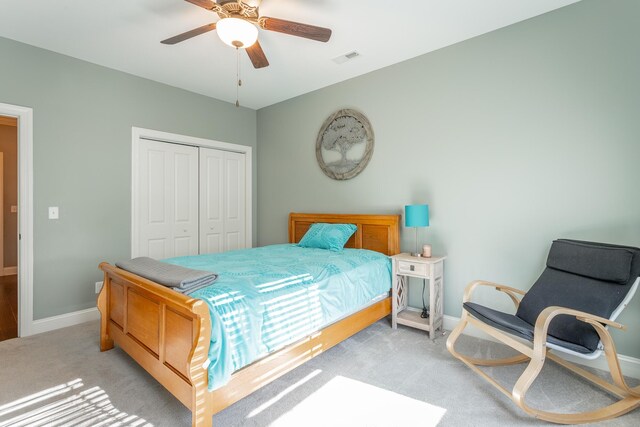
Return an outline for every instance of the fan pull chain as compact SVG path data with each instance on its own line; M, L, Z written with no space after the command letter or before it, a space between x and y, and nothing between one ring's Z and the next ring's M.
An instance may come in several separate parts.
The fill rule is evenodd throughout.
M239 89L242 84L242 81L240 75L241 71L240 68L240 58L239 49L240 48L236 47L237 65L237 73L236 78L237 82L236 91L236 107L240 107L239 100Z

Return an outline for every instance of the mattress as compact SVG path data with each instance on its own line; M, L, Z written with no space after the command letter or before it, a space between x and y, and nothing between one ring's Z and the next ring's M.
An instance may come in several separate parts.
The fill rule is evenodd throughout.
M294 244L283 244L220 253L173 258L162 261L184 267L215 272L220 275L212 285L194 292L191 296L204 300L208 305L212 322L211 342L208 358L209 389L213 390L227 384L233 372L273 352L337 321L387 296L391 287L391 263L387 256L373 251L358 249L347 249L337 252L322 249L302 248Z

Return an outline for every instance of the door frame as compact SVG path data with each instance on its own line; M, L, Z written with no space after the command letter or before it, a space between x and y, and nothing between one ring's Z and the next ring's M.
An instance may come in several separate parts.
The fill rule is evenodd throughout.
M139 228L137 222L139 210L139 197L140 186L138 178L139 152L139 144L142 139L199 147L204 147L245 154L245 184L246 188L245 201L246 216L245 221L246 232L245 239L246 248L252 247L253 238L252 225L252 152L252 147L243 145L183 135L136 127L132 127L132 170L131 180L132 184L131 199L131 258L139 256Z
M0 115L18 118L18 236L19 240L18 261L18 337L31 335L33 327L33 199L33 112L32 108L0 103Z

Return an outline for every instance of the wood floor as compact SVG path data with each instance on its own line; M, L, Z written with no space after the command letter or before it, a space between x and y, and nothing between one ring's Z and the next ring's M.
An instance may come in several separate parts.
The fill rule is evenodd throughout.
M7 276L0 276L0 341L17 337L17 319L18 315L17 302L17 275L11 275Z

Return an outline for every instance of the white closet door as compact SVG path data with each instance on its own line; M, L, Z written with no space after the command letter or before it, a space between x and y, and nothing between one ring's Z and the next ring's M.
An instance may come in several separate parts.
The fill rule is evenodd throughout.
M224 251L223 230L224 225L223 220L223 187L224 165L224 152L212 149L200 148L200 253L218 253Z
M241 249L246 247L245 242L245 237L246 233L245 226L246 211L245 206L245 194L246 190L245 181L245 155L240 153L225 152L224 159L224 191L223 195L224 201L224 234L225 250Z
M214 253L237 249L246 248L246 211L245 154L200 147L200 253Z
M139 222L140 227L139 256L148 256L156 259L197 254L198 250L198 148L149 140L140 140L139 159L140 163L139 174L140 197Z

